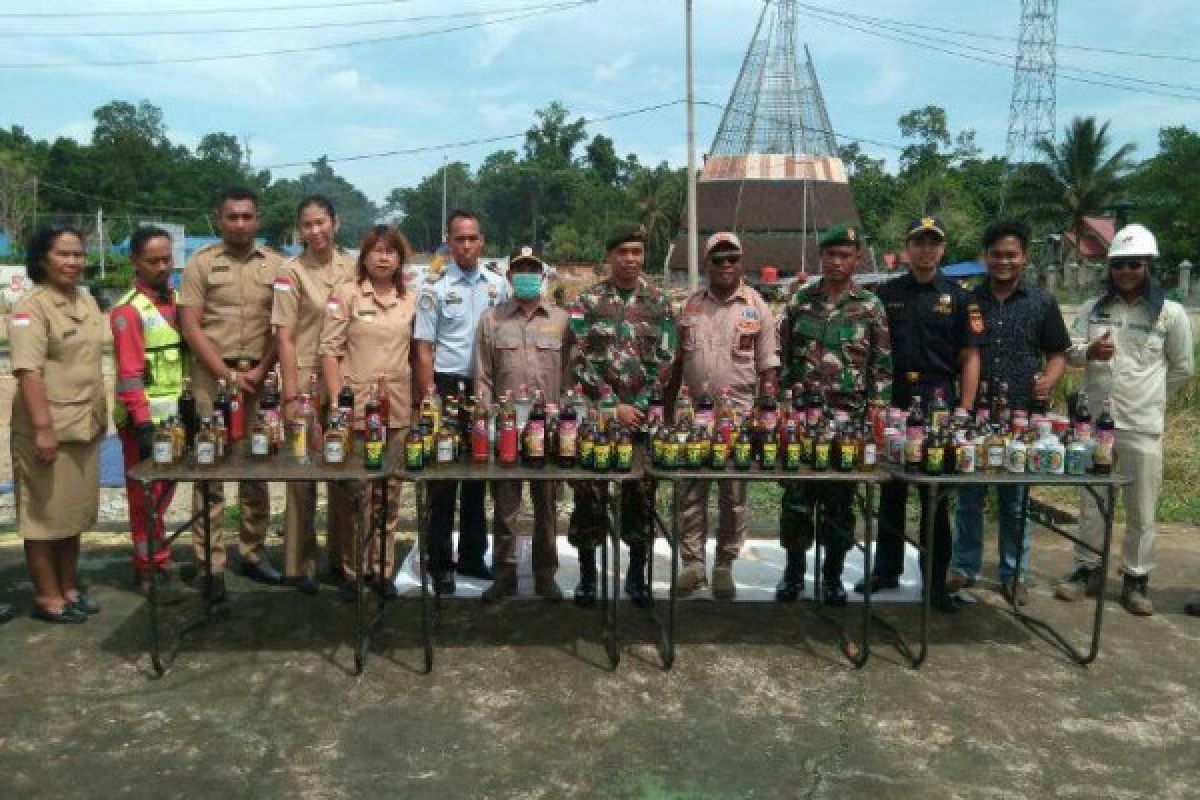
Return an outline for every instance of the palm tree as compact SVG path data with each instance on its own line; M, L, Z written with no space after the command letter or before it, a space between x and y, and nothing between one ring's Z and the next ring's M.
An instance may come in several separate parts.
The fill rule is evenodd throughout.
M1064 230L1073 233L1078 241L1084 226L1084 217L1097 215L1114 203L1123 188L1126 175L1133 165L1129 157L1136 147L1130 142L1114 149L1108 133L1109 123L1098 124L1095 117L1076 117L1066 126L1063 141L1057 145L1047 138L1037 141L1036 148L1045 157L1045 162L1021 166L1013 185L1015 205L1025 209L1033 219L1062 225Z

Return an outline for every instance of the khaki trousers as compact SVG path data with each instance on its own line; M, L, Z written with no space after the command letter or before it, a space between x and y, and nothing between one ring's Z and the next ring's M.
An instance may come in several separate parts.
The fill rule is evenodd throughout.
M516 538L516 521L521 499L522 481L492 481L490 485L494 505L492 567L495 580L515 581L517 567ZM532 540L532 558L534 575L541 578L553 578L558 566L556 542L557 530L556 483L551 481L534 481L527 484L534 513L534 530Z
M1121 572L1133 576L1146 576L1156 565L1156 509L1163 481L1163 463L1162 440L1160 435L1117 430L1115 440L1116 472L1133 480L1123 490L1125 513L1125 531L1121 554ZM1104 521L1095 499L1085 490L1081 490L1081 512L1078 533L1080 538L1099 549L1103 545ZM1094 568L1100 565L1101 557L1076 546L1075 560L1079 565Z
M385 532L382 543L378 534L379 516L382 510L382 489L377 482L346 481L329 484L331 517L330 526L334 524L333 516L335 508L345 515L346 523L341 539L340 566L346 580L353 581L361 571L365 575L378 575L381 547L385 558L385 580L392 580L396 570L395 545L399 520L399 500L403 482L390 477L387 481L387 502ZM363 549L360 544L367 530L373 531L369 548ZM354 505L356 497L362 502L356 514Z
M315 574L317 553L316 511L317 483L288 483L284 535L284 561L285 573L288 577L311 576ZM335 490L335 483L331 482L327 484L326 554L327 562L333 570L344 570L344 541L353 536L354 524L350 499L346 492Z
M679 482L680 544L681 559L684 564L704 563L708 524L708 500L711 480L687 480ZM743 481L723 481L718 484L718 519L716 560L720 562L736 560L744 543L747 526L747 512L746 507L747 483Z
M269 499L267 483L260 481L245 481L238 483L238 501L240 508L239 537L238 547L241 560L254 564L262 560L269 516ZM207 487L210 505L209 524L211 529L212 571L217 574L224 571L226 560L224 525L225 497L223 482L210 482ZM193 362L192 383L198 413L203 416L211 415L217 380L203 365ZM193 527L193 548L197 566L203 569L204 555L204 529L202 520L197 520ZM245 395L243 413L248 425L257 416L258 395ZM197 513L203 509L204 494L199 483L193 488L193 510Z

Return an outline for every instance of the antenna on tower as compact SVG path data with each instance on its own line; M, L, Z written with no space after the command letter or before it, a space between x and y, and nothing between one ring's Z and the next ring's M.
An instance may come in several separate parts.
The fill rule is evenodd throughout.
M1006 172L1001 206L1006 201L1013 173L1023 165L1044 160L1036 146L1040 139L1056 140L1056 66L1057 0L1021 0L1021 15L1006 142Z

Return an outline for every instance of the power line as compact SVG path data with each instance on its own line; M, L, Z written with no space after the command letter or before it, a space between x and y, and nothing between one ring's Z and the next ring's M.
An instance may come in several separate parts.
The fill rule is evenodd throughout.
M73 31L17 32L7 34L14 38L137 38L151 36L179 36L298 31L353 27L363 27L410 22L420 22L447 19L487 16L496 14L554 9L564 5L560 2L548 4L502 7L482 10L353 21L325 21L317 23L181 30L177 29L122 31Z
M983 32L934 26L895 18L879 17L852 13L827 7L801 3L804 8L847 17L870 23L889 23L905 27L974 38L1003 41L1013 43L1014 39L1008 36ZM1057 42L1057 48L1149 59L1200 63L1200 57L1177 54L1126 50Z
M203 208L182 207L162 206L127 200L123 200L85 192L66 186L41 179L36 180L40 187L47 187L76 196L109 204L113 206L138 208L148 210L182 213L204 212ZM31 186L34 181L29 181Z
M1010 53L1007 61L990 58L961 50L938 46L927 41L912 39L906 35L894 33L890 34L856 24L841 18L831 18L822 12L814 12L808 8L808 15L818 21L852 29L876 37L899 42L977 62L1011 69L1012 62ZM1142 88L1074 75L1062 74L1064 80L1151 95L1191 101L1200 101L1200 95L1174 92L1146 88ZM1075 68L1071 68L1078 72L1083 72Z
M270 50L217 55L207 55L159 59L136 59L113 61L92 61L23 63L0 63L0 69L7 70L85 67L120 67L221 61L315 52L329 50L368 46L464 31L503 23L523 20L593 4L599 0L574 0L547 6L543 9L435 30L400 34L321 45L300 46Z
M88 18L113 17L209 15L231 13L243 14L250 13L271 13L283 11L316 10L369 6L381 6L413 2L413 0L349 0L345 2L316 2L250 7L244 5L219 7L176 9L152 9L89 11L18 12L0 12L0 18Z
M1150 80L1067 65L1059 63L1058 69L1101 78L1192 92L1200 92L1200 86L1172 83ZM852 14L840 14L838 15L866 21L879 27L903 35L909 35L908 27L923 27L900 22L893 23L881 18ZM1010 64L1015 54L972 46L974 51L1008 60ZM800 7L828 16L830 14L811 4L799 3ZM952 46L966 46L952 41Z
M517 133L504 134L440 144L346 156L326 157L327 163L343 163L406 155L411 155L457 149L526 137L527 130ZM640 115L683 104L685 100L674 100L642 107L584 119L584 124L592 124ZM264 169L275 170L310 165L314 159L309 159L265 166Z

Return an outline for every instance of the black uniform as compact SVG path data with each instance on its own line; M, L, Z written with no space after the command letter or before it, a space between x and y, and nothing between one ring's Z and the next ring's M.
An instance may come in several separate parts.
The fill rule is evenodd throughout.
M983 323L976 301L966 289L939 273L930 283L918 283L911 272L884 283L877 293L884 304L891 333L893 365L892 405L906 409L916 394L927 409L937 389L942 391L950 408L954 408L958 399L956 381L960 373L959 356L963 348L981 346L984 341ZM902 482L893 481L884 485L881 492L878 539L874 572L881 578L897 578L903 571L904 560L906 487ZM936 593L943 591L951 553L952 539L947 504L941 504L934 523L932 587ZM928 511L922 494L922 527ZM910 373L916 373L916 383L910 382Z

